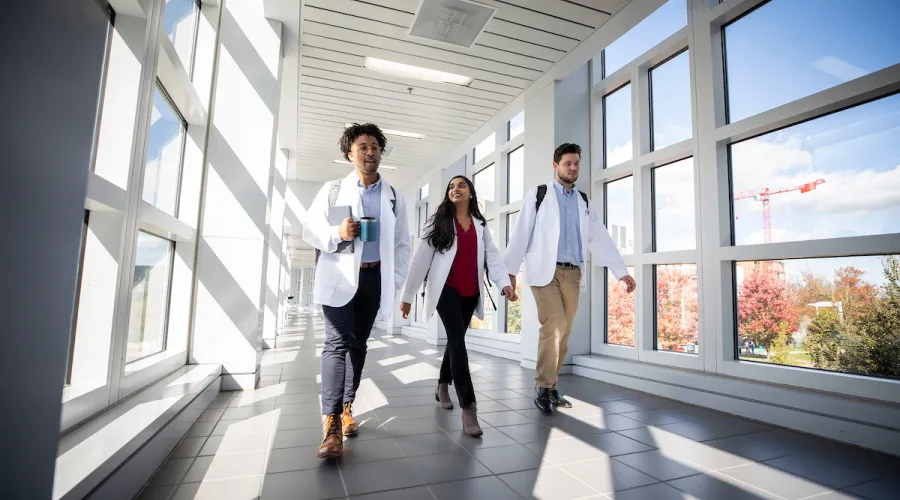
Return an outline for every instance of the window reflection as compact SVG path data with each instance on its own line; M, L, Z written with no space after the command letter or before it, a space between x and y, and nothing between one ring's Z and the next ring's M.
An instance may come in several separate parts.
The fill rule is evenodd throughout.
M143 200L172 215L176 215L178 194L184 148L185 124L159 86L155 90L151 113L149 137L143 186Z
M609 232L620 253L625 254L634 254L634 246L635 229L634 220L634 192L633 177L628 177L605 185L606 191L605 195L606 205L606 224Z
M656 265L656 341L658 350L695 354L699 354L698 329L698 307L697 266L693 264L678 264L674 265Z
M685 51L650 71L651 93L651 109L652 149L657 150L688 139L692 137L692 118L689 53Z
M493 133L475 147L473 154L474 158L474 163L477 163L492 153L493 153L496 147L496 134Z
M508 198L507 203L511 203L523 199L524 181L524 146L522 146L509 154L508 159Z
M515 138L524 132L524 110L523 110L511 119L509 123L509 140Z
M671 164L653 169L652 176L654 211L654 234L655 252L686 250L696 248L695 217L694 204L695 200L694 187L693 158L689 158Z
M473 176L473 181L476 193L483 212L493 211L495 198L495 166L492 164L477 173Z
M635 346L635 305L636 295L628 293L625 284L617 280L611 272L607 270L606 334L606 343L627 346ZM634 268L629 266L628 271L629 275L634 275Z
M513 333L517 334L521 333L521 304L523 272L520 270L516 277L516 293L520 300L513 302L507 302L507 308L506 331L509 333ZM507 238L507 243L518 220L519 212L514 212L507 215L506 220L506 226Z
M605 69L602 78L611 75L626 65L687 25L687 0L670 0L655 11L621 37L609 45L604 51L605 63ZM594 83L600 81L601 73L597 70L594 74ZM596 68L600 67L598 57L594 63Z
M894 0L868 0L862 9L856 3L843 0L776 0L769 2L724 28L727 75L728 109L730 121L737 121L896 64L900 61L900 33L896 28L900 22L900 4Z
M199 11L197 0L166 0L163 13L163 28L175 47L176 51L189 75L191 71Z
M603 98L604 122L604 148L605 156L604 167L608 168L633 159L632 127L631 90L632 85L628 84L609 94Z
M138 237L131 297L128 338L126 352L126 362L130 362L161 351L165 348L165 340L167 327L174 243L140 231Z
M900 95L895 95L735 144L730 147L733 189L734 241L738 245L895 233L900 232Z
M735 279L737 302L737 351L740 360L761 362L885 377L900 378L900 332L896 329L900 316L900 255L735 262Z

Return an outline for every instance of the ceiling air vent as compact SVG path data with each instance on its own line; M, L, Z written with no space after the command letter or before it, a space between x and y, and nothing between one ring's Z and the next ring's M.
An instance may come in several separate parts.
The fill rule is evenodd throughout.
M417 12L408 34L410 37L430 40L458 47L471 48L474 44L496 12L496 8L487 6L468 0L420 0Z

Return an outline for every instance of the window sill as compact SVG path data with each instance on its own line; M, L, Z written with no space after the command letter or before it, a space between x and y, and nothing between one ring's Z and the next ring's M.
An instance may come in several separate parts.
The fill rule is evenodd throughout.
M497 333L492 331L473 329L469 329L468 334L475 337L487 339L495 341L506 342L510 343L521 344L521 334Z
M218 379L222 368L218 365L192 365L185 366L130 398L100 414L62 437L60 441L54 481L53 500L84 498L179 415L193 400Z

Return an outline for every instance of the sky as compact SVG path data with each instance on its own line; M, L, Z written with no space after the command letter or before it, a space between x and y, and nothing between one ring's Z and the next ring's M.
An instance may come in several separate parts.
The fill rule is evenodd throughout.
M733 191L788 188L823 178L825 182L807 194L797 191L771 196L772 242L900 233L900 95L894 95L733 145L731 149ZM844 0L772 0L724 28L729 119L737 121L899 63L900 59L900 3L895 0L867 0L861 3ZM691 137L689 53L684 52L651 71L654 145L657 149ZM672 165L656 169L657 246L660 251L694 247L695 241L692 219L694 200L692 171ZM671 0L606 49L605 66L607 76L687 25L686 0ZM606 96L607 167L632 158L630 86ZM789 279L797 278L803 269L832 278L836 268L851 265L862 268L870 282L882 283L880 256L826 259L807 259L785 262ZM763 243L762 203L753 199L734 201L735 245ZM608 224L627 224L633 233L633 186L630 178L608 185Z

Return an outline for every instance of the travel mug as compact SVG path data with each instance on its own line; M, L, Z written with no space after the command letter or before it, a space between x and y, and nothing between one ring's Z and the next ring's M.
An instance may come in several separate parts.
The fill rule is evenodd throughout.
M374 242L378 240L378 221L372 217L362 217L360 220L360 240L364 242Z

